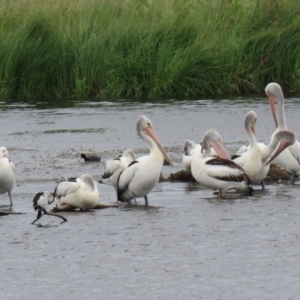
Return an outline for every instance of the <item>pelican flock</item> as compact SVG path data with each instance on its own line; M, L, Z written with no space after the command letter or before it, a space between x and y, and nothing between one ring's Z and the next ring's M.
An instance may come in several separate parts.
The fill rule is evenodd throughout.
M243 146L237 151L238 157L231 158L226 149L219 133L214 129L207 128L200 144L189 139L185 139L182 160L183 168L192 175L195 181L207 188L218 191L219 196L223 198L232 191L249 196L253 194L253 184L260 183L264 189L264 181L270 169L270 164L273 160L291 174L290 184L294 184L296 175L300 175L300 143L296 140L294 132L287 129L284 107L284 97L280 85L276 83L269 83L265 89L276 128L270 138L270 144L258 143L255 135L258 118L257 113L251 110L246 113L243 126L249 143L249 146ZM139 137L149 147L149 154L137 158L132 149L127 149L119 157L106 161L105 170L99 182L112 186L115 190L117 202L122 202L130 206L132 199L136 204L137 198L144 198L145 206L149 205L148 196L158 183L165 164L173 166L154 130L152 121L143 114L136 120L136 131ZM32 224L41 218L43 214L57 215L45 210L48 205L54 204L56 209L60 211L75 209L87 210L96 208L100 202L100 195L97 183L91 174L84 174L76 178L63 181L57 184L53 193L45 191L37 193L33 199L33 206L38 215ZM0 147L0 194L7 193L12 207L13 203L11 193L15 184L15 167L8 157L8 151L6 147ZM80 157L87 161L94 161L101 162L100 156L88 156L82 153ZM56 215L65 220L63 216ZM115 203L116 207L121 204Z

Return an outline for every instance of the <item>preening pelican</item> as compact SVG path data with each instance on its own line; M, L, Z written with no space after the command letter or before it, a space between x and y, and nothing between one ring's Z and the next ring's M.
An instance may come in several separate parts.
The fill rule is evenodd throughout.
M184 144L183 163L183 165L186 171L191 171L191 163L195 156L199 156L199 155L203 156L202 145L200 144L198 144L191 140L186 140ZM215 156L216 154L214 150L215 149L211 149L211 156Z
M10 201L10 206L14 205L13 204L11 194L11 192L14 186L15 182L15 167L13 163L9 160L7 156L8 154L6 147L0 147L0 194L8 193L8 194Z
M150 154L139 158L131 163L129 165L119 176L117 184L117 193L118 201L127 202L140 197L144 197L146 207L148 204L148 200L147 196L156 185L158 182L165 159L171 166L171 162L156 135L153 128L152 122L143 115L138 118L136 126L137 132L141 139L147 143L150 149Z
M244 123L244 127L249 141L249 149L240 156L232 160L246 171L246 173L252 182L256 178L260 171L262 166L262 154L256 140L254 133L255 133L255 129L257 118L257 114L253 111L249 111L246 115Z
M252 189L249 185L251 182L243 169L233 162L222 143L220 135L213 128L205 133L202 144L203 146L204 157L198 156L193 159L191 167L192 174L196 181L209 188L219 190L219 197L225 197L227 191L234 190L251 195ZM218 157L214 158L210 157L211 153L210 146L214 149Z
M75 208L86 209L90 209L95 207L99 202L99 192L97 187L97 183L93 179L93 177L89 174L84 174L77 178L76 178L74 182L69 181L65 181L61 182L57 185L53 194L57 201L57 207L60 208L65 204L73 205Z
M119 174L127 168L129 164L135 160L135 156L134 152L130 149L128 149L123 152L123 154L116 158L112 160L107 161L105 171L99 183L103 183L114 186L116 189L117 187L117 183L119 175Z
M33 206L35 211L38 211L36 219L30 224L33 224L43 216L43 214L55 216L60 218L63 219L63 223L67 221L67 219L60 215L53 213L49 212L46 210L47 206L54 202L54 198L53 194L47 191L43 191L36 194L33 200Z
M284 105L284 97L280 85L276 83L269 83L265 89L266 94L267 94L271 110L275 123L276 129L273 135L275 135L278 131L287 129L285 118ZM275 161L280 165L287 171L292 174L290 183L294 185L295 177L296 173L300 174L300 145L297 140L293 145L289 146L289 148L283 151L276 157Z
M265 189L263 180L265 179L269 171L271 161L272 161L284 150L295 142L295 135L292 131L286 130L282 130L273 135L268 146L263 143L258 143L261 153L261 170L252 180L253 183L261 183L262 188ZM240 154L242 155L249 150L249 146L245 147L245 151Z
M261 163L261 169L260 171L255 178L254 177L252 183L256 183L260 182L262 186L263 190L265 188L264 185L263 181L266 177L269 171L270 167L270 163L283 151L288 147L294 144L295 142L295 135L292 131L288 130L283 130L276 132L276 134L272 136L272 138L269 145L267 145L267 146L263 144L260 146L260 150L262 154Z

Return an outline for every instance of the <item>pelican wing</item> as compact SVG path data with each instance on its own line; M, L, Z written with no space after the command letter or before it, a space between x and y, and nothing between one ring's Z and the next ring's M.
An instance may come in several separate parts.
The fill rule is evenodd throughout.
M55 197L59 199L68 195L71 194L75 193L79 188L80 186L78 182L74 182L65 181L61 182L60 182L56 187L53 194L54 196Z
M119 168L121 162L119 158L115 158L115 159L107 161L105 171L102 177L104 179L111 177L114 172Z
M248 151L249 149L249 145L245 146L247 145L244 145L240 147L236 153L236 155L240 155Z
M13 162L9 160L10 165L11 169L15 172L15 166Z
M133 161L133 162L129 164L127 168L122 172L120 173L117 184L117 192L118 200L121 200L122 196L123 193L125 192L133 178L138 170L139 166L138 161Z
M212 177L220 180L227 181L235 181L237 182L246 181L250 183L250 178L246 175L244 170L238 165L234 162L230 160L217 158L213 158L213 159L206 161L206 165L210 166L207 169L207 174Z

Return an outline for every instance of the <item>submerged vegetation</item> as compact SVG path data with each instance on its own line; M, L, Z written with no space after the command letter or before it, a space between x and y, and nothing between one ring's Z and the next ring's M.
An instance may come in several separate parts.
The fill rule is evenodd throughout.
M190 97L223 94L237 94L253 92L262 92L268 82L275 81L281 84L285 90L300 92L300 0L50 0L2 0L0 8L0 60L0 99L26 99L80 97L115 98L139 98Z

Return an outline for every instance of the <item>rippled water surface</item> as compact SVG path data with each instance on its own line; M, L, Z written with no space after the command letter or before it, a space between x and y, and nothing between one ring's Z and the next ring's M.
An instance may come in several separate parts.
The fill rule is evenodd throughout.
M10 158L16 165L17 183L12 193L14 204L13 210L25 214L0 217L1 256L0 299L214 299L299 299L300 287L300 253L299 224L300 205L298 184L292 187L284 182L270 184L264 192L257 185L254 197L219 200L211 191L193 183L160 183L149 196L149 208L144 208L142 200L130 208L111 208L86 212L64 212L68 222L62 225L59 218L45 216L36 223L44 226L29 225L37 217L32 207L32 200L35 194L43 189L52 191L60 178L90 173L99 181L104 170L106 160L116 157L127 148L132 148L139 156L148 151L136 134L135 121L143 113L152 120L156 132L174 164L174 168L164 166L163 175L182 169L181 163L183 143L188 138L199 142L207 129L214 128L220 132L227 148L233 153L247 141L243 128L244 116L251 109L258 113L257 139L268 143L270 135L274 130L274 123L265 97L259 98L186 101L175 101L144 103L123 101L98 103L86 101L64 102L64 107L54 104L37 103L31 104L16 103L12 104L0 103L0 123L1 145L6 146L10 152ZM299 118L300 98L287 98L286 103L286 116L289 129L299 133ZM113 188L99 184L101 201L114 202L116 198ZM100 155L103 160L99 163L87 164L80 160L80 153L91 153ZM0 195L0 204L4 206L9 203L7 195Z

